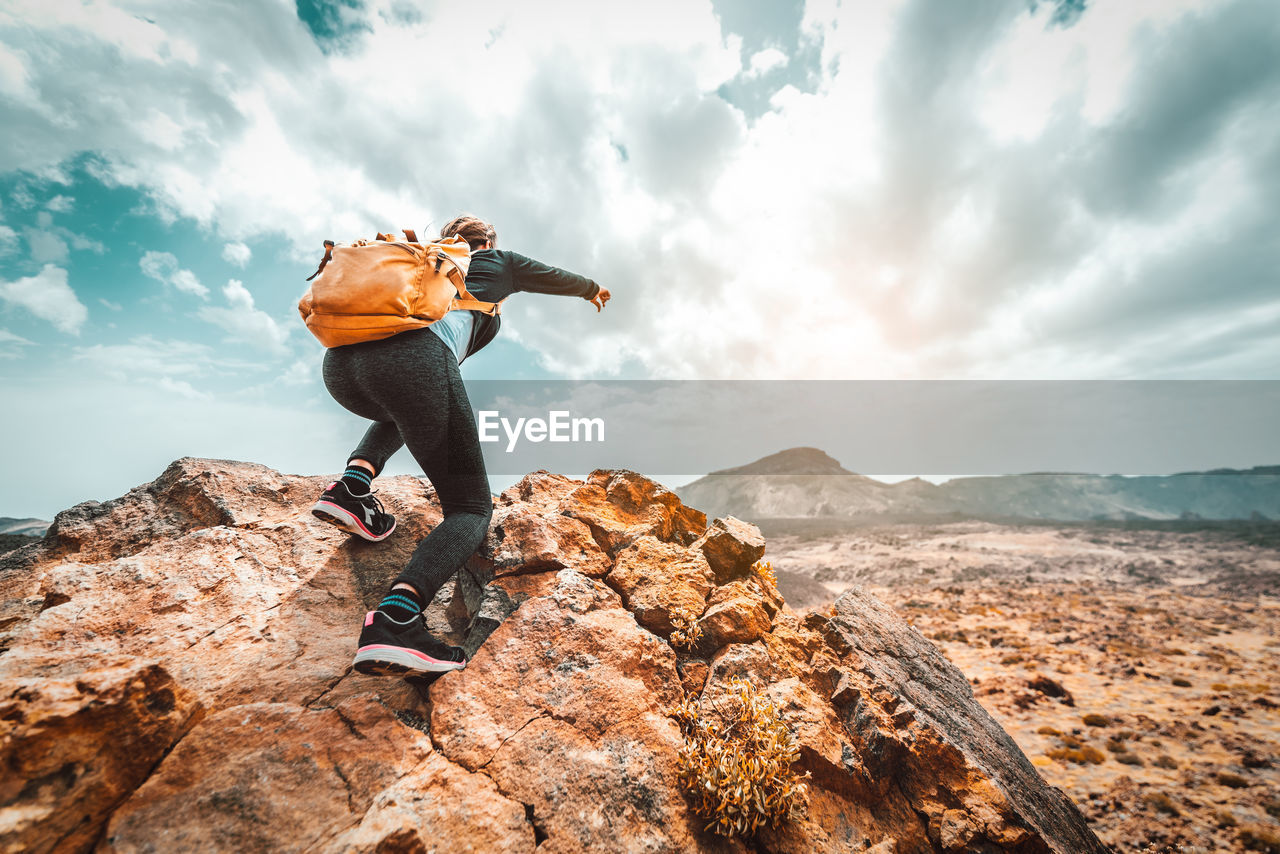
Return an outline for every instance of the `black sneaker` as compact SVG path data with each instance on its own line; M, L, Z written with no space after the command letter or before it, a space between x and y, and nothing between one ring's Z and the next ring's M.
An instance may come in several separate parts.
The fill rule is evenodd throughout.
M404 623L395 621L385 613L375 610L367 613L359 640L353 667L359 672L374 675L409 675L439 673L465 668L466 663L465 653L461 648L443 643L428 632L420 615Z
M387 538L395 530L395 518L385 511L381 503L371 492L361 496L353 495L343 481L339 480L331 484L312 508L312 514L322 520L369 541L378 542Z

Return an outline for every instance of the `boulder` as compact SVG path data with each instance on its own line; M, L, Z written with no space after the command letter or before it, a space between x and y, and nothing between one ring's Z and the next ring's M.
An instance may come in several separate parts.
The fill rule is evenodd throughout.
M6 675L0 709L0 845L6 851L44 852L88 850L112 810L146 780L154 767L188 730L202 710L190 691L177 684L163 667L155 663L103 665L90 671L71 662L50 670Z
M651 536L664 542L687 546L706 531L706 514L683 504L676 494L654 481L628 470L596 470L590 474L587 481L563 497L557 506L561 513L579 519L589 526L598 543L611 554L642 536Z
M703 534L692 544L692 548L702 551L715 576L717 584L723 584L748 573L754 563L761 559L765 551L765 541L758 527L731 516L714 519Z
M665 637L673 630L673 617L684 616L694 621L703 613L707 597L714 588L714 577L701 552L664 541L647 534L639 537L617 553L614 566L604 580L621 594L623 603L644 627Z

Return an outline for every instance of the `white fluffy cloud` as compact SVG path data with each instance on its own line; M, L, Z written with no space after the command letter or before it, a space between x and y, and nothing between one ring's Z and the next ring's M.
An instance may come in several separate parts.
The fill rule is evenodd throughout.
M255 307L254 298L241 281L232 278L222 290L228 304L224 307L203 306L198 313L201 318L218 326L228 332L233 340L279 354L285 353L289 329L280 326L270 315Z
M178 259L170 252L147 251L140 260L139 265L143 274L183 292L204 298L208 297L209 291L190 270L180 268Z
M13 281L0 281L0 299L9 304L19 306L63 332L77 336L88 317L88 311L69 284L67 270L47 263L38 274Z
M251 249L244 242L229 242L224 245L222 252L222 256L223 260L242 268L246 267L251 259L252 255Z
M788 61L787 55L779 49L770 47L754 53L750 60L748 73L752 76L758 76L786 65Z
M803 90L787 84L772 93L765 115L750 118L718 94L725 84L750 78L763 86L790 58L775 46L744 54L707 2L609 6L570 2L438 6L412 20L391 0L349 11L349 36L323 50L286 3L253 5L254 40L239 37L243 17L200 3L174 3L162 20L137 17L105 1L82 10L21 0L0 18L0 36L16 46L0 57L0 83L13 99L0 113L14 131L0 139L0 170L48 166L94 142L103 180L144 188L164 212L192 218L229 239L226 260L238 264L240 241L285 231L305 267L325 238L344 240L475 211L495 221L501 245L589 275L612 289L615 298L599 316L582 302L522 296L503 308L507 326L550 367L572 375L606 374L625 366L646 375L691 377L1210 376L1229 369L1257 377L1280 373L1280 335L1245 323L1269 303L1280 258L1272 233L1280 197L1280 117L1271 106L1280 93L1280 25L1268 0L1092 3L1070 27L1055 24L1053 4L807 3L799 34L820 49L819 75ZM237 296L213 321L271 342L265 315ZM155 277L203 297L205 286L159 257ZM1216 317L1208 340L1173 333L1208 312ZM94 70L96 87L83 87L59 71L72 64ZM1253 341L1247 362L1233 356L1234 331Z

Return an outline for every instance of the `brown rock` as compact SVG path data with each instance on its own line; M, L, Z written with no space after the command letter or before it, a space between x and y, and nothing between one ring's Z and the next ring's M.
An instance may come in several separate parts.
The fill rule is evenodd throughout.
M302 851L324 847L369 812L378 793L389 789L427 761L432 747L427 736L398 722L391 711L366 694L330 710L310 711L294 704L248 704L211 715L176 747L151 777L113 816L105 833L102 851L207 850L264 851ZM483 778L473 782L457 779L460 788L481 800L480 813L521 813ZM465 836L489 831L470 811L440 825ZM444 776L438 761L428 787ZM472 776L456 768L454 778Z
M1065 705L1074 706L1074 700L1071 694L1061 683L1042 674L1038 674L1026 682L1027 686L1042 695L1058 699Z
M871 778L845 734L834 709L795 676L768 685L767 694L795 732L800 749L800 766L811 773L816 784L830 791L867 801L877 800L887 792L888 786Z
M343 833L318 850L327 854L356 851L373 851L388 854L439 850L443 842L453 852L532 852L536 844L534 827L528 822L524 805L503 795L488 776L468 772L434 752L418 766L375 797L357 826Z
M502 492L495 503L500 506L522 504L539 514L555 511L560 502L585 482L541 469L525 475L518 482Z
M491 562L493 573L498 576L572 568L588 576L601 577L610 570L610 561L593 537L590 527L577 519L556 513L540 515L524 504L497 508L488 534L481 547L481 554Z
M765 646L759 642L727 645L714 654L710 662L707 680L708 685L725 682L734 677L746 679L764 685L783 677L782 672L772 660Z
M774 620L772 630L762 638L772 658L791 674L799 676L811 684L816 689L825 675L812 665L813 657L824 647L820 633L807 628L796 615L788 610L780 610Z
M685 694L700 694L705 684L709 670L707 662L699 659L678 660L677 667Z
M624 604L632 611L638 621L650 630L665 637L672 631L672 613L684 613L695 619L703 613L707 596L713 589L713 577L705 559L700 552L662 541L650 535L643 535L617 553L616 564L604 580L622 595Z
M765 551L765 542L758 527L733 517L715 518L703 535L694 542L691 547L702 551L715 575L717 584L724 584L733 579L747 574L754 563L762 557Z
M968 681L938 649L884 605L865 592L854 588L838 598L824 635L845 666L860 697L843 719L850 742L873 780L891 776L919 814L927 815L939 846L947 809L964 809L977 828L967 844L971 850L985 845L1007 850L1024 844L1033 836L1051 851L1101 853L1106 850L1062 791L1049 787L1010 737L974 698ZM955 840L967 833L952 817Z
M131 664L77 673L70 667L60 668L65 675L54 672L5 681L5 696L0 701L0 814L0 845L6 851L42 852L84 850L91 846L110 810L144 781L156 763L182 737L200 711L191 693L176 684L159 664Z
M588 734L599 734L616 722L646 712L659 712L682 696L673 652L667 644L639 627L608 588L571 570L560 571L554 592L525 601L479 650L466 669L443 676L431 687L431 729L440 748L450 759L474 770L484 767L510 737L537 718L554 718Z
M709 646L717 649L729 643L749 643L759 639L767 633L771 625L770 617L758 596L739 595L729 597L709 606L699 622ZM717 594L726 588L718 588Z
M857 703L861 698L861 694L858 689L856 680L849 674L841 671L838 675L836 685L831 694L832 703L837 706L847 706Z
M775 591L768 590L765 582L754 574L718 585L709 596L707 602L709 606L741 598L755 601L766 613L771 621L782 603Z
M595 470L589 476L586 484L576 488L557 504L560 512L581 520L589 526L598 543L611 554L642 536L652 536L664 542L688 545L705 531L706 515L683 504L675 494L661 485L634 472L623 470Z
M679 786L676 754L683 742L675 723L658 712L646 711L617 719L601 729L583 728L551 716L537 716L507 739L485 768L503 792L529 805L534 827L548 839L537 849L548 854L593 851L648 851L735 850L699 830L704 823L691 813Z

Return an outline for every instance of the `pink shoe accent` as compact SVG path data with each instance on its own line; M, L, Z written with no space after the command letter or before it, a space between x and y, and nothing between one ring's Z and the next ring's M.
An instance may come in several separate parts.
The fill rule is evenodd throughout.
M393 650L414 656L426 662L444 664L459 664L463 662L453 662L436 659L421 652L416 650L384 644L371 644L360 648L357 653L376 650Z
M340 506L328 501L321 500L317 502L316 507L323 507L331 511L335 514L340 514L366 534L375 541L383 539L390 534L394 527L380 538L375 535L359 518Z
M368 611L364 622L364 626L367 627L371 625L373 621L375 612L373 611Z

